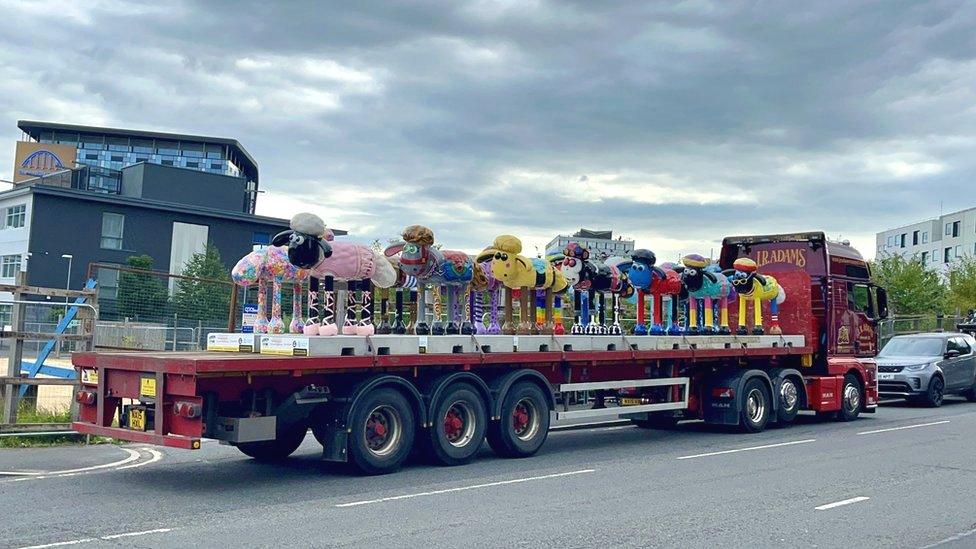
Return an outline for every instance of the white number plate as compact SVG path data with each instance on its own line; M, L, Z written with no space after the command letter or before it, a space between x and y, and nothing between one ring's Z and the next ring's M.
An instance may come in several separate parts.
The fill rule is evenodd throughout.
M895 375L896 374L890 373L879 373L878 375L878 379L881 380L893 380Z

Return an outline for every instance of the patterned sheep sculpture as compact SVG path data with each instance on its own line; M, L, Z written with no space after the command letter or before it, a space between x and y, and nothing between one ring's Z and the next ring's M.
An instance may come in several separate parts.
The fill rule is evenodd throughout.
M390 245L384 252L385 256L392 257L399 254L399 268L408 275L416 278L421 285L433 284L438 295L440 285L448 288L448 311L449 321L444 329L444 333L469 335L474 333L474 326L463 315L465 293L469 286L479 291L484 289L487 283L481 269L475 268L475 263L465 252L434 248L434 233L430 228L420 225L412 225L405 228L401 235L403 240ZM418 324L418 334L422 335L426 329L422 324ZM418 294L423 300L423 291Z
M554 267L551 262L541 258L530 258L520 255L522 248L521 242L517 237L510 235L497 236L492 244L477 255L476 262L490 261L492 276L508 289L506 293L506 317L512 308L508 306L512 290L546 289L546 299L545 324L541 329L536 325L534 313L530 319L529 302L530 291L521 291L521 321L517 329L520 334L528 334L541 331L551 333L553 329L553 294L562 292L568 288L568 282L561 272Z
M752 301L754 317L752 334L757 335L764 335L762 308L762 301L769 301L771 315L769 333L775 335L781 335L782 331L778 321L778 307L786 298L785 291L772 276L759 274L756 262L749 258L739 258L733 262L733 269L724 270L739 298L738 321L737 335L746 335L748 331L746 325L746 308L748 299Z
M299 268L290 263L285 248L272 246L246 255L232 269L232 280L238 285L246 288L257 285L257 311L254 332L278 334L284 332L281 308L281 287L284 281L291 281L293 285L293 310L289 333L303 333L302 306L302 281L308 278L308 271ZM272 284L272 303L270 320L267 314L267 284L270 280Z
M284 231L274 237L272 245L287 247L289 261L296 266L310 271L310 276L319 279L330 277L336 281L367 281L380 288L389 288L397 282L397 273L393 266L382 253L360 244L335 241L333 233L317 215L309 213L298 213L291 219L290 230ZM371 318L367 312L371 306L371 291L365 283L358 300L353 296L347 308L347 315L359 313L359 322L350 322L350 316L342 332L351 335L372 335L375 331ZM324 318L319 326L309 321L302 330L309 335L336 335L340 330L332 319ZM309 319L318 319L319 315L310 311ZM328 292L327 299L335 297Z
M730 297L734 298L734 293L727 277L715 267L709 259L697 254L692 254L682 257L682 265L675 268L680 274L682 283L688 294L688 331L689 335L708 334L731 334L728 324L728 302ZM720 320L718 329L714 326L712 300L719 300L720 306ZM704 328L698 318L698 302L702 302L704 310Z

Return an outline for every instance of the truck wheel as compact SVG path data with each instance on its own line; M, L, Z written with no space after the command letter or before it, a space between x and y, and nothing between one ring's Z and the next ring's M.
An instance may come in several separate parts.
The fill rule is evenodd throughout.
M754 433L763 431L769 419L771 402L766 385L758 378L753 378L746 382L743 392L744 396L740 413L740 428L743 432Z
M456 383L449 386L440 397L432 415L433 426L426 431L425 450L429 457L438 463L451 466L467 463L475 456L484 441L488 420L484 401L476 389L468 383Z
M859 380L855 375L850 373L845 375L843 384L841 408L837 415L838 421L852 421L858 418L864 400L863 389Z
M943 380L940 376L936 375L931 378L928 389L923 398L924 404L929 407L939 407L943 404L945 389L945 384Z
M779 424L784 426L793 423L798 413L801 401L799 391L803 389L798 384L796 379L792 377L785 377L779 387L779 406L777 418Z
M372 475L389 473L398 470L411 451L415 436L414 410L406 398L397 390L390 388L380 388L365 395L355 406L351 414L349 448L350 462L363 473Z
M277 461L288 457L301 445L307 433L308 428L304 421L286 426L278 426L275 440L244 443L238 444L237 448L246 455L260 461Z
M631 421L636 427L643 429L674 430L677 426L678 418L666 415L658 415L651 413L645 419L632 418Z
M501 419L492 423L488 428L487 439L490 446L500 457L528 457L537 452L547 438L550 418L548 404L542 390L534 383L524 381L516 384L506 394L501 407Z

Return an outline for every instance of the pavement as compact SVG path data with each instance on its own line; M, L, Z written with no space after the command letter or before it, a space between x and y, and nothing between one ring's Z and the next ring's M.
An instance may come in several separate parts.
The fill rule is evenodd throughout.
M137 445L0 450L0 543L0 547L218 547L443 547L614 547L976 547L976 462L976 404L951 399L940 409L925 409L895 403L851 423L824 422L803 414L795 425L752 435L735 434L698 423L682 423L676 431L644 430L618 423L552 431L540 454L520 461L496 458L486 447L475 463L451 468L412 463L394 475L366 478L318 459L320 451L311 435L291 459L273 466L248 459L233 448L209 442L196 452Z

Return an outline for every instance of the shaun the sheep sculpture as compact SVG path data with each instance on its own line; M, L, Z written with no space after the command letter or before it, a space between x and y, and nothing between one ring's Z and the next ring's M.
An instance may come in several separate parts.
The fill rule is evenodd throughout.
M769 301L771 317L769 333L777 336L782 333L778 320L778 307L786 298L785 291L772 276L759 274L756 262L748 258L738 258L733 264L733 269L724 271L728 276L732 286L739 297L738 322L737 334L742 335L747 334L746 321L746 300L752 300L754 313L753 334L760 335L764 334L762 308L762 301Z

